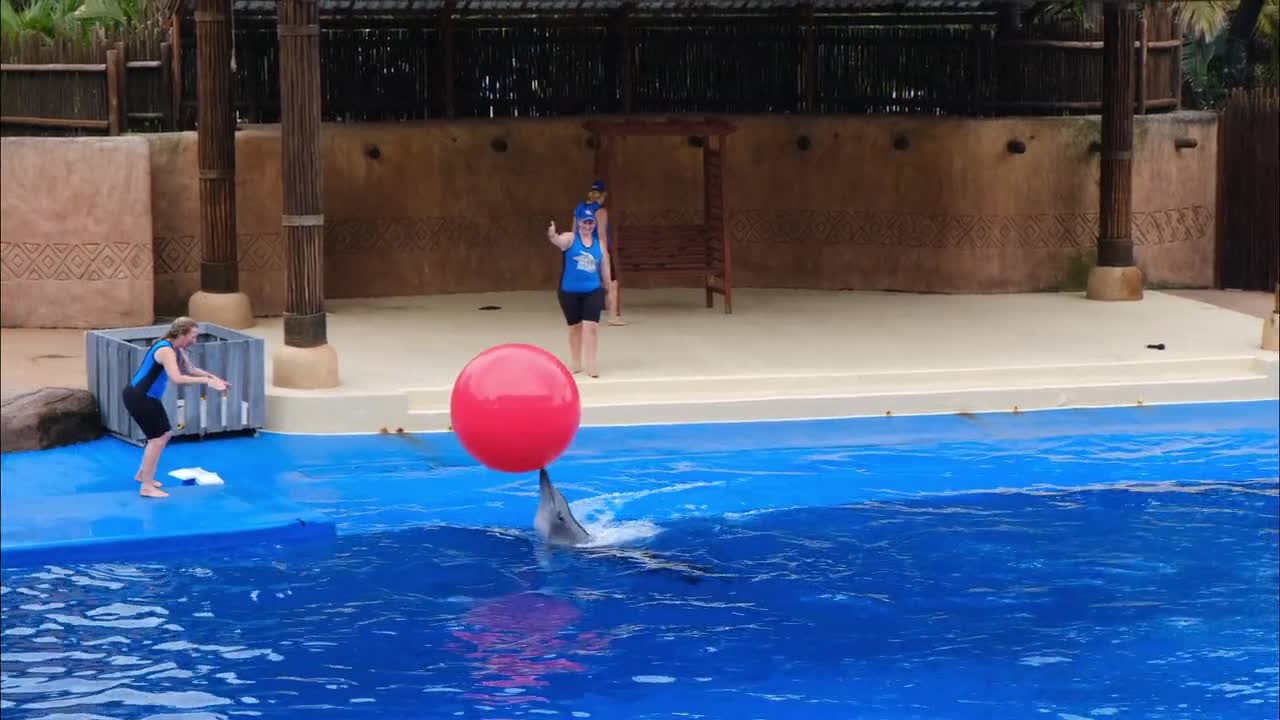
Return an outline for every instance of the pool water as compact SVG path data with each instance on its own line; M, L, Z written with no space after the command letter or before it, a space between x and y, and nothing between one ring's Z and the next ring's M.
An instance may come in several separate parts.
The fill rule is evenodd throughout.
M586 523L609 541L591 549L547 549L527 530L533 495L501 504L524 523L443 521L460 498L446 494L397 511L374 501L346 505L337 540L291 547L266 545L129 563L58 564L2 570L3 646L0 699L7 718L677 718L1062 718L1275 718L1280 710L1280 449L1274 426L1184 432L956 442L919 439L876 447L739 451L678 457L630 456L594 466L620 479L590 489L585 466L566 468L562 488ZM905 475L947 475L960 490L918 486L871 492L853 478L896 472ZM331 495L316 490L318 466L310 467L313 503L340 512ZM489 478L490 490L508 486L509 478ZM377 475L377 463L353 472Z

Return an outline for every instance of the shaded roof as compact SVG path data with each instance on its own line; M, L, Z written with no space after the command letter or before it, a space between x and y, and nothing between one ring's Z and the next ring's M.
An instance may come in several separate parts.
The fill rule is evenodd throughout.
M789 10L802 3L798 0L455 0L455 10L463 12L564 12L617 10L628 4L640 12L681 11L736 11ZM814 10L972 10L992 5L988 0L807 0ZM428 12L437 11L446 6L446 0L318 0L320 11L326 14L345 12L368 13ZM253 13L274 12L277 0L233 0L234 11ZM194 0L184 0L189 11L193 8Z

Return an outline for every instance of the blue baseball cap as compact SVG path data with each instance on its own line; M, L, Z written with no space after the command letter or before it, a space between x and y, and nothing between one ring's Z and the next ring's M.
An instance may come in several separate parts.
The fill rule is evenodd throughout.
M578 221L588 220L595 222L596 218L595 211L584 203L580 203L575 210L575 220Z
M606 186L603 180L595 180L591 185L590 189L594 191L603 192L606 190Z

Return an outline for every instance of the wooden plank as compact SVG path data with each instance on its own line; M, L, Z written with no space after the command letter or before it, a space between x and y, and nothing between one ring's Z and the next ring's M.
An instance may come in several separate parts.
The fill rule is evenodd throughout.
M222 410L221 393L207 386L201 386L204 406L204 421L202 425L202 434L219 433L225 430ZM226 373L227 347L230 343L223 341L217 341L203 344L204 358L202 367L216 376L225 377Z
M227 374L222 376L230 385L228 392L229 399L225 421L227 429L241 430L247 427L247 420L242 413L242 405L247 398L250 389L246 384L246 370L251 359L252 355L251 341L237 340L234 344L233 352L229 354L228 361Z
M153 342L163 336L169 328L169 324L156 324L158 325L118 328L100 332L115 339L127 342L139 340L145 340L148 346Z
M173 97L174 89L174 79L172 74L174 69L174 51L170 42L162 42L160 48L162 81L161 97L163 105L162 119L163 129L172 131L176 129L177 116L176 111L176 104Z
M106 72L108 65L103 63L84 64L62 63L36 64L14 63L0 64L0 72L21 72L54 73L65 72L69 73L80 72Z
M455 101L455 62L456 58L455 39L455 1L447 0L440 11L439 26L438 32L440 40L444 106L444 113L446 118L453 118L456 112Z
M178 395L183 401L183 427L180 434L187 436L193 436L201 434L200 415L200 400L205 386L200 384L178 385ZM175 416L175 434L177 434L176 414Z
M172 114L174 118L174 130L181 122L181 114L183 82L182 67L183 58L182 54L181 31L182 13L174 13L171 22L169 42L173 52L172 67L170 73L172 84L170 100L172 104Z
M989 104L993 106L1006 110L1092 110L1101 111L1102 101L1002 101ZM1147 100L1147 110L1154 108L1171 108L1177 106L1178 98L1158 98Z
M123 389L132 376L131 354L126 343L111 343L109 354L107 396L110 401L110 411L108 419L110 429L126 437L132 437L132 420L124 410L122 396Z
M117 50L111 49L107 51L107 66L106 71L108 103L108 134L113 135L119 135L121 131L121 78L119 72L119 59Z
M1135 72L1136 76L1135 88L1136 96L1136 113L1141 114L1147 114L1147 98L1148 90L1147 75L1149 42L1148 37L1148 27L1146 14L1138 18L1139 51L1137 55Z
M250 424L257 429L265 426L266 422L266 343L256 337L250 345L251 351L249 368L250 378L247 382L249 388L248 399L250 403Z
M1068 50L1102 50L1104 41L1053 40L1014 38L996 40L997 45L1009 47L1015 46L1026 47L1054 48ZM1181 40L1174 40L1150 41L1147 46L1151 49L1168 49L1182 46ZM1137 51L1141 49L1141 41L1135 40L1134 47Z
M121 132L128 132L128 77L126 48L124 43L119 41L115 43L118 80L118 115Z
M164 60L135 60L125 62L125 66L128 70L147 69L163 69L164 65Z
M36 127L66 128L81 129L110 130L110 121L104 120L49 118L41 118L17 116L0 116L0 124Z
M97 353L98 337L93 331L85 332L86 389L92 393L96 398L102 398L97 385L97 374L98 360ZM99 414L102 415L102 403L99 399Z

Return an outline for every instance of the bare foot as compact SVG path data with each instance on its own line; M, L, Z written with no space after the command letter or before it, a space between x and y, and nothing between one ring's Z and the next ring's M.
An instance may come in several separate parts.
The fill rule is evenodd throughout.
M135 475L135 480L146 485L149 481L145 479L139 475ZM163 483L157 480L152 479L149 482L158 487L162 487Z
M571 366L571 372L576 375L582 372L582 368L579 366Z
M612 318L608 320L608 325L613 326L623 326L627 325L627 322L621 318Z
M140 496L154 498L164 498L170 495L166 492L153 485L143 484L139 492Z

